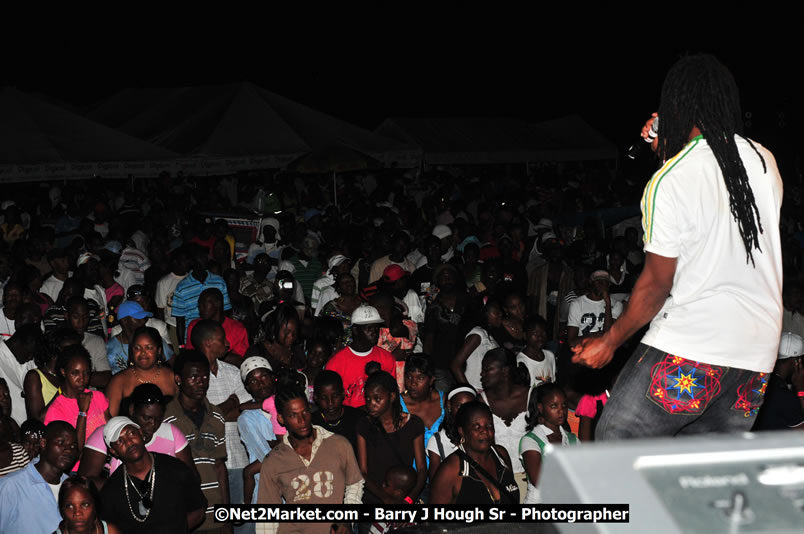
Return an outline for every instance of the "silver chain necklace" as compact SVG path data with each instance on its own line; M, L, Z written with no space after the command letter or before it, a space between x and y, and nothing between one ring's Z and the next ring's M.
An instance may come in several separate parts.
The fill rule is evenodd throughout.
M153 495L155 483L155 464L153 454L149 453L151 460L151 469L148 476L150 477L150 488L145 495L141 494L130 477L124 463L123 467L124 473L124 485L127 504L131 514L137 522L143 523L147 520L153 505ZM129 482L139 498L138 507L138 511L142 519L134 512L129 495ZM146 485L148 480L146 476Z

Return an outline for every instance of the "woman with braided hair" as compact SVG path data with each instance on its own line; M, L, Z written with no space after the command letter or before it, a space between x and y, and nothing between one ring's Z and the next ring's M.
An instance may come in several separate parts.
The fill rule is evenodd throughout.
M653 145L663 165L646 184L642 199L645 263L625 312L602 337L584 339L574 349L574 361L599 369L610 362L617 348L650 320L652 325L619 377L596 431L596 440L706 432L732 432L750 429L763 398L767 378L774 366L782 320L782 269L779 218L783 185L772 153L741 135L741 116L737 86L730 72L711 55L690 55L679 60L668 72L660 95L658 135ZM646 139L656 115L642 129Z

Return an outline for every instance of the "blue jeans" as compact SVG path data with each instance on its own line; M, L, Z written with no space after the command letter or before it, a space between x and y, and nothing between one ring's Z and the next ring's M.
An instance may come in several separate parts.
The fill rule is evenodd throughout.
M229 469L228 472L230 499L230 504L243 504L244 500L244 492L243 469ZM247 522L243 525L234 527L234 532L237 534L254 534L256 531L256 524L253 522Z
M711 365L690 360L663 352L644 344L640 344L622 370L613 389L596 428L595 440L614 440L707 433L724 433L748 431L752 426L763 400L769 374L734 368Z

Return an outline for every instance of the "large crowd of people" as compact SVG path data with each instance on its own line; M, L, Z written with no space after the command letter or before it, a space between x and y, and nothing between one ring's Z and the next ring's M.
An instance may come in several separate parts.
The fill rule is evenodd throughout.
M278 524L222 524L211 517L215 504L538 503L551 489L540 484L540 470L554 448L591 442L618 374L640 337L625 342L602 370L572 364L572 347L607 333L623 313L645 262L640 217L630 207L642 189L601 166L543 166L522 177L507 169L494 169L505 178L489 180L469 172L381 173L344 177L336 184L338 204L329 203L331 180L290 175L194 180L166 176L130 185L96 181L8 189L3 194L0 248L0 532L276 532ZM782 212L785 284L784 334L775 371L761 386L769 392L755 429L804 428L804 344L800 212ZM352 532L352 525L307 525L306 532ZM395 526L369 523L355 526L359 532L385 532Z

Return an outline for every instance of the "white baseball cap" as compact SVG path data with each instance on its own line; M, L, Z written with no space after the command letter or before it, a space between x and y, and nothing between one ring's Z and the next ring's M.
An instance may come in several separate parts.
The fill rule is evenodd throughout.
M368 305L362 305L355 309L351 318L351 325L358 325L379 324L384 322L376 308Z
M778 360L797 357L804 355L804 339L800 336L791 332L784 332L782 333L778 352Z
M241 380L245 383L250 372L257 369L266 369L269 371L273 372L272 366L265 358L257 356L247 358L243 361L240 368Z
M442 239L450 236L453 234L451 229L447 225L439 224L433 228L432 235L440 239Z
M590 281L605 280L612 283L613 281L609 273L605 270L595 270L590 276Z
M339 254L331 257L328 261L328 271L330 271L335 267L349 260L349 258L343 255Z
M114 416L105 424L103 432L103 437L107 447L111 448L112 444L118 440L123 429L128 426L133 426L140 430L140 426L129 418L124 416Z

